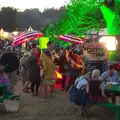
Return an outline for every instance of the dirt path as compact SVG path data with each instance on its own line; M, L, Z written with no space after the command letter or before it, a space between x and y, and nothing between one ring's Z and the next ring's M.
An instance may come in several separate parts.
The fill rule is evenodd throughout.
M56 97L50 98L46 100L41 99L39 95L39 97L32 97L31 94L23 94L21 95L20 104L21 102L20 108L18 113L14 113L0 114L0 120L78 120L78 116L77 111L78 113L78 108L76 106L72 105L68 102L67 93L61 92L58 90L57 89L57 93ZM89 120L115 120L115 115L109 111L104 108L94 107L92 107L89 111L90 116ZM89 119L83 118L81 116L80 120L87 120ZM20 85L18 85L17 87L18 91L20 89Z

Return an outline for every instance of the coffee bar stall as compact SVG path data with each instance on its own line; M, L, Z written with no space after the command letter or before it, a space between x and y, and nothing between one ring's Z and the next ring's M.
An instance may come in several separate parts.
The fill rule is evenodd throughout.
M106 47L109 53L109 56L108 60L109 64L114 64L116 71L118 71L119 74L120 72L120 36L118 35L116 36L106 36L100 37L102 38L98 41L101 43Z
M85 59L85 63L86 69L87 71L91 71L95 69L99 69L101 73L102 73L107 70L108 66L108 60L107 62L108 56L108 52L106 48L104 47L102 43L96 42L89 42L91 43L86 43L84 47L84 54L86 58Z
M117 39L116 40L116 36L100 36L96 39L98 40L94 40L90 42L86 42L84 46L84 47L85 63L87 71L92 71L94 69L99 69L101 73L102 73L108 69L108 64L114 64L118 67L120 66L120 58L118 52L119 54L119 48L118 43L119 45L119 40ZM119 37L117 35L117 37L117 38ZM118 65L119 63L119 66Z

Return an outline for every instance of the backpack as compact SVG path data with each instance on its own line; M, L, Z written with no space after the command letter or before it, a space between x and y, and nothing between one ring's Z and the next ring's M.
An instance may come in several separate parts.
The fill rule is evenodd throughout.
M75 83L77 84L75 84L69 89L68 93L68 97L70 102L76 104L77 106L85 104L87 101L88 100L85 89L77 89L76 87L79 82L79 81L83 79L83 77L78 77L77 79L79 80ZM82 88L82 87L81 86L81 88Z

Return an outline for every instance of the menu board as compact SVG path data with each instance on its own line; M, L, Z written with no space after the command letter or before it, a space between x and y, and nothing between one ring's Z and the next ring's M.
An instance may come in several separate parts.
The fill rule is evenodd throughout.
M95 69L99 69L101 73L101 74L107 70L108 68L108 64L107 60L95 60L91 61L87 61L85 62L85 66L87 71L91 71Z

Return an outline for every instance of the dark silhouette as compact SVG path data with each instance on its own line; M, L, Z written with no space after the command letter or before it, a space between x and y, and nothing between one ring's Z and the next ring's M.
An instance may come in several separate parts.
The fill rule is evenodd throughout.
M10 32L16 29L16 16L17 10L15 8L9 7L5 8L7 7L3 7L0 12L0 28L6 29L5 30Z
M12 7L3 7L2 9L1 7L0 14L0 28L2 28L6 31L11 32L15 30L23 31L23 30L27 29L31 26L33 29L37 30L41 30L42 27L43 29L43 27L52 23L53 24L57 22L57 21L61 19L61 15L64 13L65 9L65 7L62 7L59 9L50 8L52 9L46 9L42 12L39 11L39 9L27 9L23 12L20 12L16 9Z

